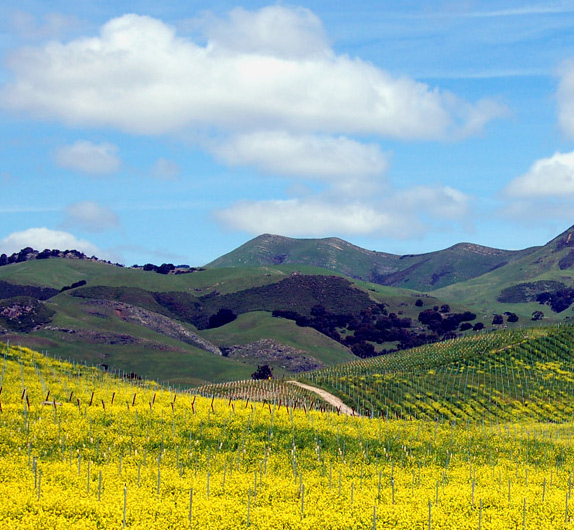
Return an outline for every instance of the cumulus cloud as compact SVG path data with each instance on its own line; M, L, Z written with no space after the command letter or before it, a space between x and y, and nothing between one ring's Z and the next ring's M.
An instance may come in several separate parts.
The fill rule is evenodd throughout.
M522 198L559 197L566 195L574 194L574 152L564 153L557 152L550 157L541 159L534 162L527 173L511 181L505 190L506 195L513 198Z
M215 153L229 165L254 166L264 173L328 181L340 188L351 188L367 178L381 176L388 167L388 159L377 144L364 144L342 136L338 137L311 135L295 135L280 131L267 131L235 136L214 148Z
M118 171L121 165L121 161L117 155L119 149L113 144L105 142L97 144L87 141L79 140L72 145L60 147L56 152L55 157L55 161L60 167L92 175L102 175L112 173Z
M460 220L465 218L470 212L470 197L466 194L449 186L441 187L419 186L397 193L392 201L402 209L412 212L422 212L434 218L449 220Z
M51 249L68 250L74 249L83 252L88 255L102 255L101 251L94 245L88 241L76 238L75 236L67 232L61 231L57 231L42 227L43 228L32 228L22 231L12 233L0 241L0 252L10 254L17 252L26 247L31 247L37 250Z
M118 228L120 224L119 216L115 212L108 208L91 201L84 201L69 205L66 209L66 214L67 218L64 222L64 226L69 227L79 228L85 231L92 232L101 232Z
M156 162L152 168L151 174L155 178L166 181L175 180L179 177L181 170L178 164L171 160L164 158L159 158Z
M468 217L470 199L466 194L448 187L418 187L411 190L402 191L377 200L365 201L326 200L320 196L291 199L287 200L247 201L239 202L224 210L217 212L216 219L225 226L253 234L266 232L292 236L369 235L404 238L419 235L430 229L433 220L464 221Z
M74 125L114 127L135 134L164 134L189 129L249 132L274 129L303 133L343 134L369 134L402 139L443 139L474 133L488 121L502 114L505 109L490 100L473 104L407 77L396 77L368 62L335 53L329 46L320 20L307 9L272 6L253 12L234 10L225 21L213 19L205 28L206 44L177 35L174 28L153 17L131 14L110 20L95 37L75 39L67 43L50 42L42 46L20 49L8 56L7 65L13 72L13 80L4 86L0 95L5 107L40 117L55 119Z
M277 6L267 6L256 12L247 11L242 8L233 9L226 19L207 19L210 23L205 26L205 32L211 46L225 50L234 50L238 53L245 54L257 54L264 50L267 54L279 57L290 58L315 56L331 57L332 53L327 37L320 19L309 10L301 7L288 8Z

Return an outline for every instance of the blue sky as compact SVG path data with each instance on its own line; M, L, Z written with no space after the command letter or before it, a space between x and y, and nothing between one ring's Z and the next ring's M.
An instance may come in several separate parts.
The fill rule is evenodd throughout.
M466 241L494 247L517 249L542 244L574 224L574 1L539 2L511 1L360 1L288 3L201 1L4 0L0 7L0 252L11 253L25 246L79 250L128 265L166 262L202 265L264 232L296 237L340 237L365 248L401 254L428 252Z

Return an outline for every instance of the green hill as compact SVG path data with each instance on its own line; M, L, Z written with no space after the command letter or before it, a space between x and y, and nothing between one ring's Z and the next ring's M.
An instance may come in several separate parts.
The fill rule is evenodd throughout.
M515 312L525 319L529 319L534 311L544 312L544 320L550 322L563 320L571 315L570 307L574 300L574 226L556 237L545 245L501 268L465 282L451 285L435 291L434 295L447 300L455 299L468 306L478 313L502 313L506 311ZM538 301L540 295L544 296Z
M574 362L571 353L574 342L574 325L561 325L552 327L478 334L474 336L430 345L374 358L346 363L304 373L298 379L303 382L320 387L339 397L359 414L378 418L459 422L569 422L574 412ZM270 398L266 388L273 386L273 382L239 382L234 384L212 385L197 390L204 395L235 396L257 400ZM289 385L284 385L282 393L288 392Z
M262 235L204 268L166 266L122 267L71 251L36 251L28 249L0 261L0 332L5 339L41 350L56 351L69 359L81 360L144 377L155 377L185 386L247 378L265 364L279 377L401 350L407 350L429 343L476 334L479 330L514 329L571 320L574 303L574 229L570 229L543 246L519 251L498 250L465 243L429 254L400 256L365 250L338 239L304 240Z
M67 358L99 364L143 377L153 377L182 385L247 378L261 364L268 364L278 376L356 359L351 350L355 329L374 308L382 316L371 319L370 327L385 314L403 315L389 320L391 327L407 319L416 319L419 296L407 291L354 283L332 272L308 266L302 268L306 275L290 266L196 270L183 274L165 274L121 267L97 261L54 257L49 259L32 259L0 267L0 305L10 317L0 318L4 339L45 351L57 352ZM393 349L408 336L404 334L379 341L378 349ZM22 293L37 294L34 304L22 305ZM232 316L229 320L220 320L225 311ZM429 297L424 304L440 301ZM412 330L414 338L424 330ZM354 342L364 343L366 336Z
M501 250L468 243L461 243L440 251L417 255L396 255L363 249L337 238L315 239L296 239L273 235L265 234L250 241L231 252L210 263L206 267L238 267L289 264L310 265L338 272L346 276L384 285L427 291L464 281L481 275L515 261L534 252L536 248L517 251Z

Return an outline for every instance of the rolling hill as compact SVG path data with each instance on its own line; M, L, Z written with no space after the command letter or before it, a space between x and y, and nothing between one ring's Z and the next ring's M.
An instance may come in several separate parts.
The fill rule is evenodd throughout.
M0 267L0 323L4 339L79 361L84 361L144 377L152 377L185 386L250 377L260 364L269 364L278 376L352 360L351 341L355 333L351 328L362 322L361 314L376 308L379 313L416 316L418 295L398 290L379 292L324 270L309 267L306 274L279 267L195 270L182 274L162 274L90 260L55 257L41 260L30 259ZM389 320L391 330L396 323L405 324L395 317ZM397 346L397 338L383 346L392 349ZM423 334L423 326L412 333ZM232 318L220 320L227 312Z
M349 277L383 285L429 291L471 279L512 263L536 251L536 247L517 251L496 249L468 243L461 243L440 251L416 255L397 255L363 249L337 238L315 239L295 239L274 235L264 234L246 243L235 250L209 263L206 267L227 267L268 266L284 264L310 265L334 271Z
M574 227L542 246L513 252L463 243L441 251L419 255L398 256L365 250L338 239L299 240L264 234L203 268L149 267L125 267L81 255L75 251L36 251L27 248L9 258L0 255L0 332L5 340L52 352L67 358L94 363L138 377L152 377L184 386L247 378L261 365L268 364L278 376L332 366L349 361L476 333L482 329L518 328L570 320L574 301Z

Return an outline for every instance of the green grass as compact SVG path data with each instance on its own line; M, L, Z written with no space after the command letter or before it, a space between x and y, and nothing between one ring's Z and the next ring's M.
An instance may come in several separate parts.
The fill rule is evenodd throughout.
M224 294L256 286L272 283L288 274L276 268L245 268L215 269L177 275L164 275L149 271L121 267L99 262L55 258L46 260L36 260L0 267L0 280L18 284L54 287L58 289L84 279L90 285L134 287L156 292L169 291L185 291L200 296L215 291Z
M275 318L266 312L251 312L239 316L236 320L222 327L203 331L202 336L220 346L229 346L235 344L246 344L266 338L271 338L285 345L302 350L327 365L348 362L356 358L345 347L313 329L300 327L292 321L280 318Z

